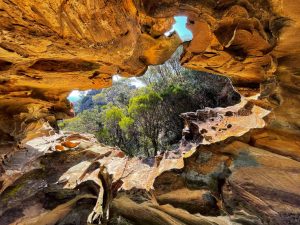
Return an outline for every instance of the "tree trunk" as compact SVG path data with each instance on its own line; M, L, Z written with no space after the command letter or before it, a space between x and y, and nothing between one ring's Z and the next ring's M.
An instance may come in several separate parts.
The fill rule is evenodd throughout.
M154 156L158 155L157 154L158 149L158 145L156 139L152 139L151 141L154 148Z

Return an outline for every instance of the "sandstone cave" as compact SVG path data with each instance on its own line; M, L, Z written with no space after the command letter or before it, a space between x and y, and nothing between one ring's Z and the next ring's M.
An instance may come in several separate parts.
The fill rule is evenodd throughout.
M300 49L299 0L284 0L102 0L0 0L0 224L73 225L95 224L124 225L300 225L300 87L299 70ZM73 90L101 90L113 88L113 78L116 74L129 79L146 79L149 71L164 71L163 67L175 58L179 70L177 83L172 84L165 89L153 89L149 94L157 100L151 102L155 110L152 114L165 120L172 112L179 114L183 126L173 126L173 120L166 120L156 124L159 129L167 123L171 125L159 131L160 147L162 134L175 127L174 149L165 144L163 152L153 140L149 139L142 155L128 151L128 146L123 144L133 140L139 146L142 135L104 133L110 142L104 143L93 132L93 126L87 128L86 132L64 131L61 123L74 118L74 107L67 98ZM127 102L124 122L119 127L129 129L136 114L131 113L140 99L152 99L133 96L137 98ZM193 38L184 39L176 29L176 23L181 19ZM172 106L161 103L164 98L172 99ZM104 94L99 91L96 101L101 102ZM208 105L197 102L202 95ZM116 86L117 91L123 91L126 86ZM161 72L164 78L170 78L171 74ZM192 75L192 82L188 83L188 77L181 74ZM180 105L180 111L170 111ZM164 86L167 80L162 80L159 85ZM146 114L140 114L138 118L144 118ZM109 121L106 116L101 123Z

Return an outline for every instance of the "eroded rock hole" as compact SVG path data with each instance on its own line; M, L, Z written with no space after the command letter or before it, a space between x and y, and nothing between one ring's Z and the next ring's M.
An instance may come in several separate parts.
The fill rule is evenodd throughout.
M174 19L175 19L175 23L173 24L172 29L165 33L166 36L170 36L171 34L175 32L178 34L182 41L189 41L193 39L193 34L186 26L188 20L187 16L175 16Z
M0 58L0 71L4 71L9 69L11 67L13 63L8 61L2 60Z
M199 143L203 141L203 138L208 141L213 139L208 135L204 135L209 131L205 130L200 131L198 125L191 122L183 132L185 119L181 118L181 113L192 112L197 112L194 114L189 114L191 119L196 120L200 119L204 121L212 117L216 117L218 115L211 110L207 112L196 111L206 108L225 107L236 104L240 101L240 97L233 88L229 79L224 77L186 69L180 66L179 60L182 50L180 47L176 52L167 62L162 65L154 66L149 66L148 70L142 77L126 79L119 76L114 76L113 87L97 90L91 90L82 92L78 91L74 91L70 94L69 99L72 103L76 117L59 122L59 124L62 130L68 130L80 132L85 132L94 134L101 143L112 146L117 146L130 156L138 155L153 156L165 151L178 149L183 135L184 140ZM213 122L215 118L211 120Z

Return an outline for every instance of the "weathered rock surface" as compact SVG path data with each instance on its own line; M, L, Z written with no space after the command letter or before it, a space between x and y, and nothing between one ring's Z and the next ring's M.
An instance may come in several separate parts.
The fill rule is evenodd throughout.
M211 193L205 190L192 190L184 188L183 188L160 195L157 198L158 203L162 205L166 204L170 204L176 207L184 209L193 214L198 213L202 214L203 215L214 215L218 214L218 208L216 204L216 200L214 198L211 194Z
M70 223L79 225L78 221L89 221L95 223L99 220L106 221L108 209L111 216L116 218L120 216L138 224L253 224L296 224L300 222L299 198L298 193L300 181L300 162L238 141L208 146L201 146L187 153L182 157L174 152L167 152L164 156L146 160L125 157L120 150L99 144L92 136L75 134L62 134L58 135L34 139L28 143L27 150L35 149L38 154L33 156L30 152L22 156L22 163L17 163L20 158L20 152L11 155L4 168L1 178L2 184L0 198L0 224L69 224L73 217L78 218L77 222ZM57 151L55 147L67 142L78 143L75 147ZM15 168L11 165L15 161Z
M296 224L300 223L300 207L299 209L300 199L299 193L300 185L300 166L299 162L261 149L250 146L241 142L235 142L229 145L222 151L233 155L233 161L230 169L232 173L226 182L222 193L225 206L231 212L246 209L261 218L262 223L275 224Z
M265 121L262 119L267 116L271 112L267 110L255 105L251 100L251 98L242 97L241 102L233 106L213 108L206 108L203 110L198 110L196 113L192 112L184 113L180 116L185 120L185 127L183 130L183 144L188 143L194 143L197 145L201 144L203 145L210 144L218 142L225 140L230 137L235 136L239 137L246 133L250 130L254 128L263 128L265 125ZM252 98L253 101L257 98Z
M299 178L300 168L299 122L300 118L299 90L300 29L298 0L248 0L194 1L172 0L147 1L143 0L106 1L98 0L71 0L65 1L51 0L0 0L0 153L2 159L0 165L0 224L78 224L107 222L109 210L112 221L136 224L223 224L300 224ZM167 60L181 43L178 36L165 37L164 32L169 30L173 22L173 16L179 14L188 15L188 26L194 34L193 41L184 44L184 52L181 58L182 65L191 69L229 76L237 90L249 101L238 106L233 106L231 111L224 109L212 109L186 114L185 118L190 138L185 138L183 152L173 152L155 159L127 159L120 150L103 146L90 136L57 134L55 121L70 115L70 106L66 99L68 92L74 89L102 88L111 85L111 75L139 76L151 65L159 64ZM211 201L203 201L195 196L201 193L210 193ZM215 119L217 114L217 124L210 119ZM266 126L261 130L252 130Z

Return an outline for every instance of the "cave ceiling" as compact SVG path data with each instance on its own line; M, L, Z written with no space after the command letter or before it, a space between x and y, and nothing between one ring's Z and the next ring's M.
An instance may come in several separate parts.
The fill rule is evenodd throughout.
M229 76L236 87L263 89L265 97L274 92L273 80L276 71L287 70L297 70L297 40L290 41L290 37L298 33L297 11L294 2L289 1L282 5L280 1L116 1L52 1L34 1L2 0L0 4L1 13L0 20L1 32L0 53L0 77L1 81L0 90L2 121L0 121L2 131L16 137L16 131L12 130L12 126L4 126L7 119L16 121L16 129L29 111L37 114L31 120L42 118L52 122L68 115L68 104L65 99L68 92L75 89L86 90L107 87L112 84L111 75L119 74L126 77L143 75L149 65L162 64L172 55L179 45L184 44L184 52L181 58L181 64L187 68ZM193 41L183 44L176 33L167 38L164 33L169 30L174 22L174 15L184 15L189 17L187 26L193 33ZM295 74L284 80L299 78ZM278 96L273 102L277 103ZM298 82L291 82L294 86Z

